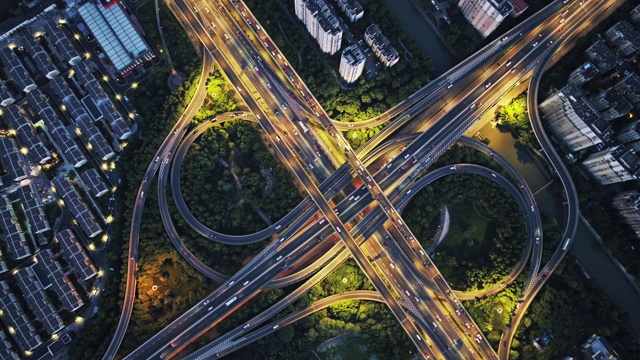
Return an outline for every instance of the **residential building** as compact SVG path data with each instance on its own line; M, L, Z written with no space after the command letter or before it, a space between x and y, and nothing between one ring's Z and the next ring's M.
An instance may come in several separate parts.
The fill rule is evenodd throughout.
M611 126L605 121L600 118L599 114L584 97L581 90L571 85L567 86L548 98L539 105L539 109L542 114L544 120L555 135L562 140L570 151L575 152L608 141L612 133Z
M45 146L37 134L33 126L25 116L19 107L15 105L9 107L2 112L2 117L15 129L19 141L25 150L23 150L31 159L40 164L44 164L52 159L49 151Z
M14 276L19 286L27 301L27 304L36 318L43 326L46 332L51 335L56 333L64 328L64 324L62 320L48 298L42 286L31 267L25 267L15 272Z
M510 2L506 0L459 0L458 5L462 13L472 26L485 38L491 34L498 26L514 9L514 5Z
M117 73L121 75L126 75L141 65L155 56L150 50L146 43L132 24L119 4L114 4L110 6L106 6L89 1L78 7L78 12L86 25L98 42Z
M620 21L613 26L605 33L610 42L613 44L622 55L626 56L630 55L640 49L640 35L627 21Z
M390 67L396 64L400 60L398 51L393 47L385 36L381 32L377 25L373 24L366 28L364 36L365 41L369 45L376 56L386 67Z
M86 281L97 275L97 270L78 241L74 233L69 229L65 229L56 234L55 237L56 241L60 244L64 257L73 269L80 281Z
M356 81L361 75L364 69L366 57L362 53L358 47L357 44L353 44L345 49L342 54L340 64L339 72L343 79L348 83L352 83Z
M640 193L634 190L620 193L615 196L612 203L612 207L617 210L622 217L625 223L628 224L637 237L640 237Z
M3 166L7 175L7 178L14 182L18 182L27 178L28 176L26 160L24 159L24 155L20 152L14 139L6 137L0 137L0 162Z
M631 20L636 23L640 23L640 5L638 5L631 11L630 16Z
M600 40L589 47L585 52L587 56L591 61L598 68L600 72L606 72L612 69L617 64L619 60L611 50Z
M594 153L581 163L591 174L595 179L603 185L612 184L637 179L640 174L640 160L633 150L629 150L623 144Z
M616 139L620 143L624 144L640 140L640 120L636 120L624 126L619 132Z
M15 102L15 100L16 100L8 89L4 84L0 83L0 106L7 107Z
M49 22L44 25L44 31L46 40L50 44L50 48L56 52L59 56L59 57L70 65L72 65L82 60L80 55L71 42L57 24L52 22Z
M624 97L611 88L610 88L591 98L589 100L595 109L599 111L601 116L604 120L609 121L623 116L627 116L633 107Z
M51 288L56 294L63 306L67 311L72 312L78 309L84 304L80 295L73 284L66 275L58 261L54 260L54 255L51 249L41 249L36 255L37 262L31 266L38 277L45 290Z
M22 206L22 209L25 214L28 221L30 232L34 234L42 233L51 229L44 212L44 208L41 200L39 197L37 192L34 188L33 182L29 182L29 183L17 189L16 192Z
M44 49L37 42L35 38L30 35L24 34L22 37L21 48L28 53L35 63L37 68L42 75L50 79L57 75L61 72L56 68L51 59Z
M11 48L6 47L1 49L0 50L0 61L4 66L9 77L21 91L28 92L38 87Z
M593 78L598 73L598 69L593 64L589 62L585 62L585 63L575 70L571 72L569 76L568 83L571 85L578 87Z
M31 251L27 243L26 239L16 216L13 210L11 202L4 194L0 199L0 230L4 236L5 242L14 260L18 260L23 259L31 255Z
M109 192L109 189L102 180L98 172L95 168L91 168L81 173L81 178L86 186L88 187L94 197L100 197Z
M633 72L624 77L613 86L613 88L635 107L640 107L640 76Z
M594 335L588 339L586 343L582 345L582 350L587 357L592 360L618 360L620 359L613 349L608 343L605 338L600 336Z
M8 339L6 333L0 328L0 359L5 360L20 360L20 357L13 345Z
M357 0L336 0L340 8L349 19L352 23L362 18L364 14L364 10L361 5Z
M331 12L330 8L324 0L295 0L295 12L297 16L305 25L308 31L317 41L322 51L331 55L340 50L343 32L338 20Z
M13 330L11 337L15 340L19 347L23 352L27 351L31 351L43 343L35 328L30 322L18 300L5 281L0 281L0 309L3 314L2 320L5 325Z
M66 206L77 221L79 226L88 237L94 237L101 233L103 230L88 207L83 201L75 187L67 177L58 177L51 181L56 191L62 198Z

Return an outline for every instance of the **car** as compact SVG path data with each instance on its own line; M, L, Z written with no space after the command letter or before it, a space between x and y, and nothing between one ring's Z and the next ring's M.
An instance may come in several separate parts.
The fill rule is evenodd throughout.
M404 158L404 159L408 159L411 155L412 154L406 154Z
M538 36L540 37L543 37L543 34L541 33L540 32Z
M390 263L391 268L395 269L395 267L394 263Z
M442 321L441 317L437 314L436 313L435 317L438 321Z
M416 301L416 302L420 302L420 299L416 296L414 296L414 297Z
M476 105L474 102L472 105L471 103L470 109L474 109L476 106Z
M434 329L437 328L437 323L436 322L432 322Z
M547 44L547 48L548 47L552 46L550 45L553 44L553 41L549 41Z
M456 309L455 311L458 316L461 316L461 312L460 311Z
M236 282L234 281L230 281L229 284L230 287L232 285Z
M447 89L451 89L453 86L453 84L449 84L447 87Z
M538 237L536 237L536 244L539 244L540 240L540 238Z
M208 299L206 300L205 300L203 304L206 305L208 304L210 300Z
M247 328L251 325L249 323L247 324L242 328L245 329Z
M494 173L491 174L495 179L496 175L495 173Z
M532 212L535 212L535 207L533 204L531 207Z
M479 345L481 342L482 338L480 334L477 334L475 338L475 340Z
M468 330L470 328L470 324L467 322L466 321L465 326Z
M326 221L324 220L326 219L322 218L319 223L320 224L322 224Z
M509 61L504 65L507 67L509 67L512 63L513 62Z
M243 286L245 286L249 284L250 282L250 280L246 280L243 284Z
M275 229L278 230L283 227L281 226L283 225L278 224L280 225L277 225Z
M485 85L485 88L489 88L492 84L491 82L487 82Z
M405 290L405 293L408 295L406 296L410 296L410 292L407 290Z
M533 47L536 47L539 43L540 42L535 42L533 45Z
M459 303L458 299L454 299L454 303L457 305L459 305Z
M563 28L559 28L558 30L558 34L559 33L563 31Z

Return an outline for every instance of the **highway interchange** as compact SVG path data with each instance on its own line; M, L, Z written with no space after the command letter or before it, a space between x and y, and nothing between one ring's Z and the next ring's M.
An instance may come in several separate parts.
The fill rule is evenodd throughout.
M189 358L205 358L223 354L257 339L288 323L281 322L257 328L293 301L349 257L353 257L378 291L377 295L358 292L330 300L366 299L386 302L424 358L452 359L495 358L507 359L509 346L518 323L536 294L566 253L567 246L559 247L548 264L539 273L542 242L540 218L532 195L519 175L511 174L521 186L516 186L491 170L463 164L435 171L420 179L422 173L515 83L534 70L529 92L529 109L535 133L565 187L568 207L565 232L561 244L570 244L577 222L577 198L571 179L544 133L537 115L537 85L545 63L557 47L574 36L603 11L609 11L614 0L582 7L576 1L566 4L556 1L378 118L364 122L368 127L392 121L356 153L350 148L339 132L365 125L335 123L329 120L303 83L273 45L247 9L240 3L237 10L228 2L175 2L178 17L189 31L197 35L204 47L203 73L207 73L215 61L239 92L249 109L248 113L227 114L214 121L244 118L256 121L270 138L280 158L310 195L292 212L272 226L258 233L240 237L216 233L197 221L179 195L175 200L181 213L200 234L212 240L230 244L251 243L276 235L273 241L243 269L229 278L208 268L184 247L168 215L165 187L170 180L174 195L179 192L179 165L189 146L206 127L198 128L186 134L189 122L203 101L205 85L201 84L184 114L160 148L148 169L139 190L132 221L126 291L122 315L115 336L105 355L106 360L114 357L125 333L135 297L138 237L144 202L144 191L149 190L149 182L158 174L162 221L173 243L184 257L202 273L224 284L125 358L134 359L161 359L171 357L265 288L287 284L309 278L300 288L241 329L221 337ZM497 354L484 338L458 300L468 296L451 290L405 224L398 212L419 189L438 177L460 171L474 172L498 182L514 195L524 213L529 240L525 256L506 282L512 281L523 269L533 248L533 256L521 306L517 309L512 325L502 339ZM310 265L281 278L295 263L314 258ZM559 14L567 8L571 11L563 25L557 21ZM279 69L272 69L268 62L278 63ZM390 136L405 138L405 145ZM500 290L500 286L487 290L493 293ZM504 165L498 156L489 154Z

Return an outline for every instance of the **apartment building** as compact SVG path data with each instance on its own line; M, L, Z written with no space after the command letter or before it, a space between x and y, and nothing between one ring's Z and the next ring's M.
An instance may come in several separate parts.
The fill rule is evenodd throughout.
M581 163L601 185L605 185L617 183L637 179L640 174L640 160L633 150L627 149L623 144L594 153Z
M599 111L601 116L604 120L609 121L629 114L633 107L624 97L611 88L610 88L588 99L595 109Z
M354 22L362 18L364 14L364 10L361 5L357 0L336 0L338 5L351 22Z
M340 49L343 32L336 17L332 14L328 5L324 0L295 0L295 11L296 15L305 25L309 33L315 38L323 52L333 55Z
M459 0L458 5L462 13L472 26L485 38L491 34L499 25L514 9L514 7L512 3L506 0Z
M632 25L625 21L620 21L606 31L605 35L613 45L622 55L626 56L630 55L640 49L640 34L632 26Z
M640 107L640 76L633 72L631 72L616 83L613 87L616 91L624 97L628 101L636 107Z
M590 61L596 65L600 72L605 72L611 70L618 63L619 59L615 55L603 42L599 40L589 47L585 52Z
M387 38L383 35L377 25L373 24L366 29L364 36L365 41L369 45L376 56L386 67L390 67L396 64L399 60L399 53L390 43Z
M571 72L569 76L568 83L574 86L579 86L585 83L590 80L597 75L598 71L596 66L589 62L586 62L578 68Z
M584 97L582 91L578 88L568 84L567 86L555 94L551 96L539 105L539 109L543 116L543 120L557 137L561 139L570 151L576 152L607 141L610 139L612 132L611 127L606 121L602 120L599 114Z
M622 217L625 223L628 224L638 237L640 237L640 193L634 190L620 193L615 196L612 203L612 207L617 210Z
M364 69L365 63L365 57L357 46L358 45L354 44L346 48L343 52L341 58L339 70L341 77L348 83L352 83L356 81L361 75Z

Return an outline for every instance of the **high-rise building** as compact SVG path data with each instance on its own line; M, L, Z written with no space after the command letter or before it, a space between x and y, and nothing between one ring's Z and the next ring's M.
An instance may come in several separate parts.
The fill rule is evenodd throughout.
M632 10L630 13L631 20L635 22L636 23L640 23L640 4L633 9Z
M605 121L600 118L599 114L584 97L581 90L568 84L567 86L541 103L539 109L542 114L545 121L556 136L564 141L569 150L575 152L608 141L612 133L611 126Z
M569 76L568 83L575 86L579 86L583 84L591 79L597 75L598 70L593 64L589 62L585 62L585 63L575 70L571 72Z
M625 99L636 107L640 107L640 78L637 74L632 72L626 76L616 83L613 87L618 93L625 97Z
M589 47L585 52L589 59L596 65L600 72L605 72L611 70L618 63L619 59L615 55L603 42L599 40Z
M362 18L364 14L364 11L360 3L356 0L336 0L340 8L345 14L352 23Z
M637 179L640 174L640 160L633 150L629 150L623 144L594 153L581 163L591 174L595 179L603 185L612 184Z
M608 89L589 99L590 103L599 111L601 116L604 120L609 121L629 114L629 113L633 107L624 97L611 88Z
M619 132L616 138L618 142L623 143L628 143L640 140L640 120L636 120L624 126Z
M399 53L390 43L375 24L371 24L365 31L364 38L368 45L369 45L376 56L386 67L390 67L396 64L399 60Z
M295 12L297 16L305 25L309 33L315 38L323 52L333 54L337 52L341 46L343 32L338 20L331 12L329 7L324 0L295 0Z
M348 83L352 83L356 81L361 75L363 71L365 63L365 57L360 50L356 44L354 44L346 48L343 52L341 58L339 70L340 74L344 80Z
M514 9L514 7L512 3L506 0L459 0L458 6L465 17L477 30L485 38L491 34L498 26Z
M640 35L627 21L620 21L606 31L606 35L609 40L617 49L621 53L625 56L629 55L640 49Z

